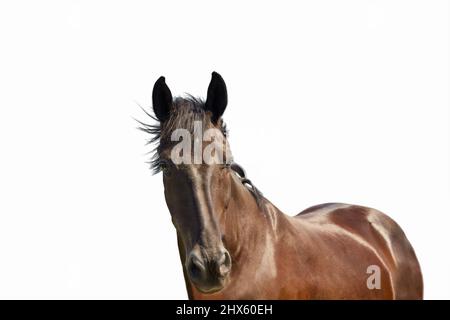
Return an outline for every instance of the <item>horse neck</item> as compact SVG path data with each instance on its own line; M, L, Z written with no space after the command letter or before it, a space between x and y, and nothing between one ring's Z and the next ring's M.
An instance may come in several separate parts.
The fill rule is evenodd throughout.
M250 255L259 247L265 243L266 237L270 234L271 230L266 214L261 206L265 206L265 202L259 206L254 196L247 187L243 185L239 178L233 175L230 187L230 199L226 209L221 217L221 223L225 246L235 260Z

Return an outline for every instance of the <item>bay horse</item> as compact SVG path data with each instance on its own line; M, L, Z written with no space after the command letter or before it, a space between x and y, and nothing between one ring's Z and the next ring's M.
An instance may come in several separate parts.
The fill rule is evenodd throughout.
M153 135L150 142L158 143L151 163L155 172L162 171L165 197L177 235L179 252L189 299L423 299L423 284L421 270L413 248L399 225L380 211L366 207L341 203L327 203L311 207L294 216L285 215L259 192L246 176L244 170L233 161L226 137L227 133L222 117L227 105L227 90L223 78L213 71L205 102L192 96L173 98L163 76L154 83L152 98L154 116L146 113L158 122L150 124L141 123L141 129ZM174 131L184 129L192 139L180 154L185 159L195 157L192 145L199 142L195 134L195 123L200 123L203 130L215 129L209 141L219 147L211 154L215 160L219 154L226 160L207 164L203 162L180 163L173 160L173 149L180 139L173 139ZM208 147L200 141L200 152Z

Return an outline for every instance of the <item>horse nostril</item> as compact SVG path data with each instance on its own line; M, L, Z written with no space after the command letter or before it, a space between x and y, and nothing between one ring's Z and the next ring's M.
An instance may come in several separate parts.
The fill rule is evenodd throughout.
M189 262L188 269L188 271L191 277L195 279L197 279L201 278L202 273L204 269L204 268L201 262L196 258L191 258Z
M231 268L231 258L229 253L227 252L229 251L225 251L220 259L218 264L219 266L219 274L220 276L225 277L230 272Z

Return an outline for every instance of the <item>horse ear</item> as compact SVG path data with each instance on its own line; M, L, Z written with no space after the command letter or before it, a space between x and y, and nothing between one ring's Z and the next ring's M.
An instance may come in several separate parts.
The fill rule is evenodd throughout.
M162 75L155 83L153 89L152 96L153 110L157 118L162 122L168 119L173 100L171 92L165 82L165 79Z
M207 97L205 105L205 110L212 112L212 117L211 119L213 123L217 123L217 122L224 112L227 105L227 91L225 83L222 77L216 72L212 72L212 76L211 81L209 85L207 93Z

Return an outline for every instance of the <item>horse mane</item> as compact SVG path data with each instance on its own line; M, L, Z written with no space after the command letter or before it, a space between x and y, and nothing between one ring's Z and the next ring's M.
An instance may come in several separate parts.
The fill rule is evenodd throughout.
M155 147L148 153L152 153L149 163L154 175L161 171L161 163L160 152L163 148L172 143L170 139L172 133L175 129L184 128L192 132L193 130L195 121L200 121L205 127L209 125L211 127L213 126L210 120L210 114L204 110L205 103L202 99L194 97L191 95L187 95L184 97L175 97L170 113L169 119L163 123L158 120L155 115L151 114L141 107L141 108L150 119L154 122L151 124L136 120L140 125L138 129L150 135L150 139L148 139L146 144L149 145L155 144ZM226 137L227 135L226 127L223 121L220 121L219 125L222 132Z
M154 175L161 171L161 162L160 151L169 145L173 143L170 138L173 131L179 128L184 128L192 132L194 128L195 121L201 121L205 129L215 127L211 121L211 114L205 110L205 102L201 99L188 94L183 97L176 97L173 102L173 105L171 109L169 119L162 124L154 115L141 108L154 123L149 124L135 119L140 125L138 129L150 135L146 143L148 145L156 144L150 151L151 155L149 163ZM235 174L237 174L243 184L251 193L254 197L259 207L265 211L264 198L262 194L245 175L245 171L237 163L233 163L229 166ZM217 126L226 138L228 135L226 125L221 118Z

